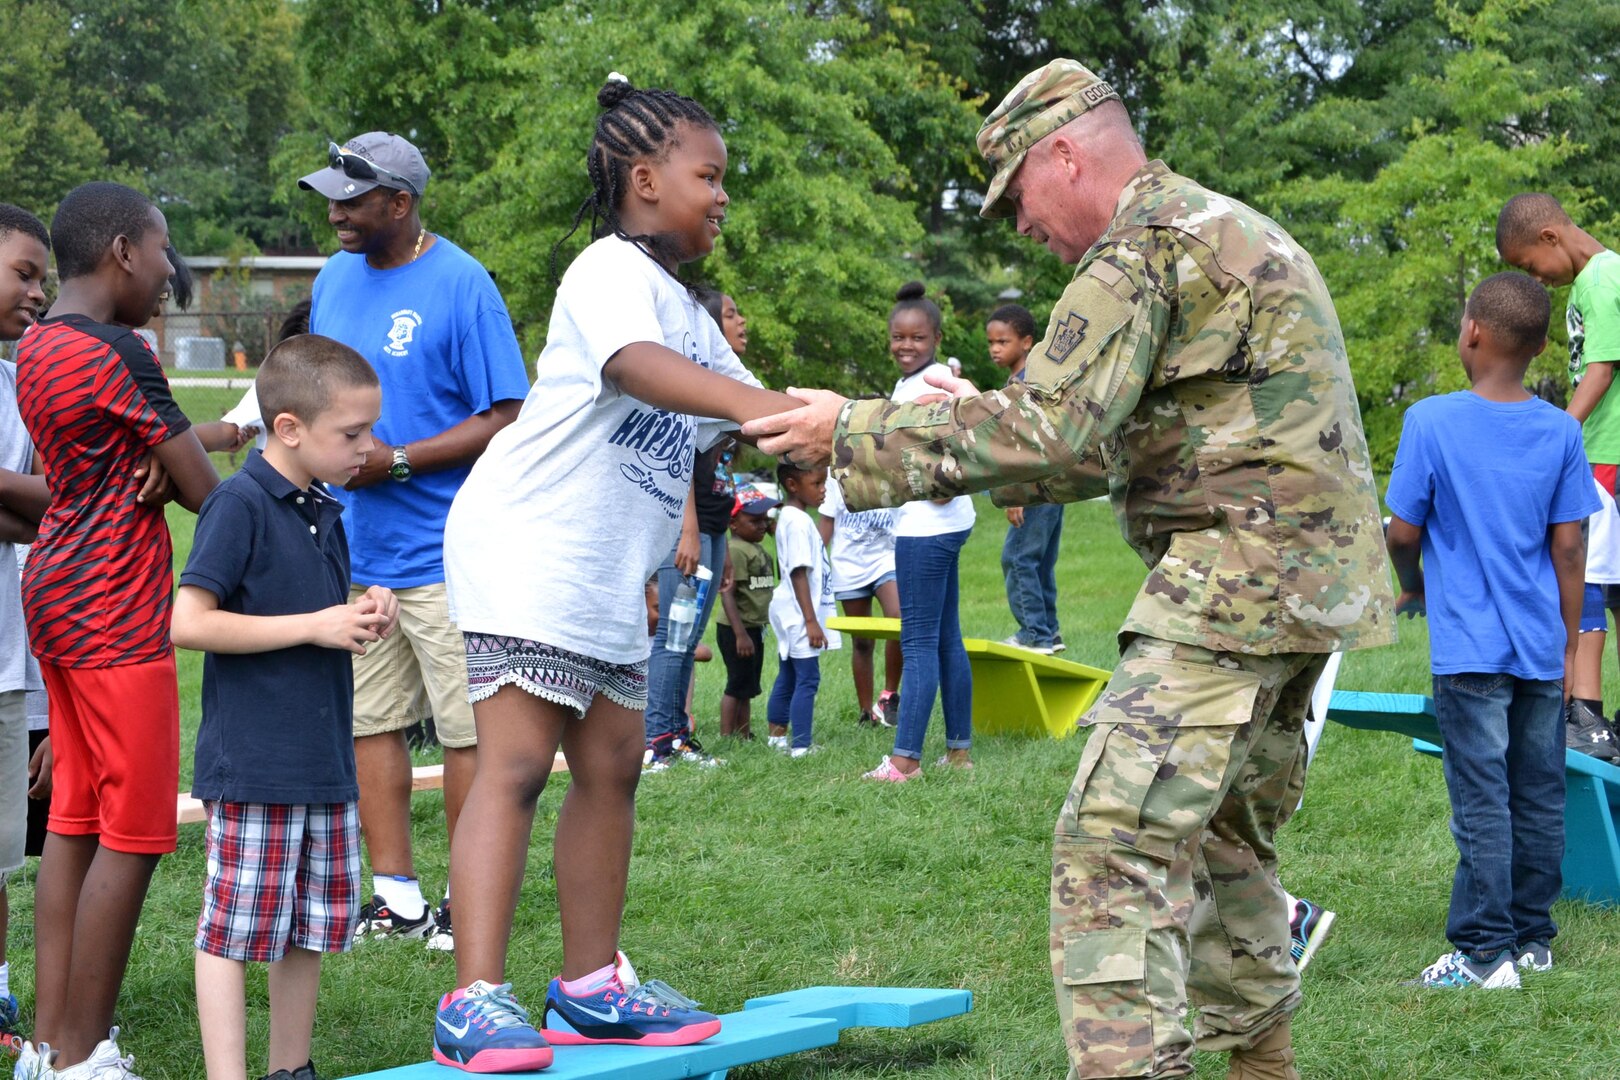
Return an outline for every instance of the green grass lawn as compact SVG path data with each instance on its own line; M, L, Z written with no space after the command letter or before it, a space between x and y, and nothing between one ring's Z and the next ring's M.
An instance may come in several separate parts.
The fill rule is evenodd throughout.
M721 665L699 665L696 705L700 735L729 763L719 770L679 768L644 779L622 944L645 977L662 978L724 1013L754 996L824 983L966 987L976 996L972 1015L904 1032L851 1031L838 1046L732 1072L735 1080L883 1077L948 1080L1062 1077L1065 1066L1048 972L1046 911L1050 832L1083 742L990 738L975 745L976 773L936 773L903 788L858 780L889 747L889 733L858 728L846 652L825 657L815 736L826 752L794 762L759 745L728 745L715 734ZM1329 725L1302 809L1281 837L1285 882L1340 914L1337 931L1311 967L1295 1028L1302 1074L1308 1078L1620 1077L1620 913L1560 903L1556 969L1516 993L1423 993L1400 985L1447 948L1443 933L1454 856L1439 764L1415 755L1404 738ZM119 1010L124 1046L146 1078L202 1078L192 983L191 945L203 876L202 831L191 825L156 874ZM328 962L316 1032L316 1062L329 1078L426 1059L435 998L453 985L453 958L415 946L374 944ZM1069 657L1112 668L1115 631L1143 574L1103 503L1071 507L1064 536L1060 610ZM560 963L549 840L565 777L543 796L508 974L532 1004ZM962 624L968 634L998 639L1013 631L1000 577L1001 513L981 501L979 526L962 556ZM1400 645L1348 657L1339 686L1424 693L1428 689L1426 628L1404 623ZM447 861L438 796L418 795L413 807L418 867L427 889L442 888ZM31 880L14 885L14 986L32 985ZM263 971L250 980L250 1048L261 1066L267 1031ZM200 656L180 654L186 744L196 728ZM178 560L188 548L190 515L172 510ZM1200 1055L1199 1077L1224 1077L1225 1056ZM944 751L936 716L924 761Z

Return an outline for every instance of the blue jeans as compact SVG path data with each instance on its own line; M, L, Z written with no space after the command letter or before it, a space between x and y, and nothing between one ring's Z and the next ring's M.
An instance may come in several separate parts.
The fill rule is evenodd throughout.
M1478 960L1490 960L1503 951L1538 942L1549 942L1558 931L1549 911L1562 886L1561 863L1564 847L1565 773L1561 683L1525 680L1506 674L1434 675L1435 715L1445 744L1444 769L1452 811L1452 832L1459 852L1446 933L1455 947Z
M931 537L897 537L896 562L902 623L901 639L904 673L893 755L920 760L924 738L937 694L941 697L948 749L968 749L971 745L972 678L959 624L959 555L972 529Z
M680 654L666 649L671 604L682 575L674 568L674 549L658 571L660 617L648 666L648 701L645 713L646 738L650 746L656 738L679 734L685 730L684 704L694 665L693 652L703 636L713 607L718 597L727 545L725 533L700 533L700 562L713 573L706 599L694 625L689 648Z
M1055 570L1059 552L1064 508L1059 504L1039 504L1025 508L1022 526L1009 526L1004 543L1001 560L1009 606L1020 628L1017 637L1022 644L1033 646L1050 646L1059 635Z
M794 749L811 747L812 738L813 710L820 677L819 654L811 657L783 659L767 705L767 720L769 724L791 729L791 745Z

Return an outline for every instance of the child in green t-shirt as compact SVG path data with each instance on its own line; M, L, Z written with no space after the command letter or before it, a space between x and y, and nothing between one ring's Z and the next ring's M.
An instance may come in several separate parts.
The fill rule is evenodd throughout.
M760 695L764 656L763 629L768 620L768 608L775 585L771 558L760 545L769 527L768 512L780 503L755 490L740 492L730 527L729 556L733 569L733 586L720 592L721 611L716 629L717 643L727 669L727 682L720 708L721 734L751 740L751 700Z
M1570 374L1574 389L1567 411L1581 422L1584 447L1597 483L1613 497L1620 465L1620 392L1609 392L1620 357L1620 256L1574 224L1557 199L1545 193L1522 193L1511 198L1499 213L1495 238L1500 258L1550 288L1571 286L1566 312ZM1588 582L1586 588L1576 659L1570 674L1571 701L1567 713L1566 746L1609 759L1614 756L1615 736L1602 712L1601 667L1607 624L1604 608L1620 608L1620 590Z

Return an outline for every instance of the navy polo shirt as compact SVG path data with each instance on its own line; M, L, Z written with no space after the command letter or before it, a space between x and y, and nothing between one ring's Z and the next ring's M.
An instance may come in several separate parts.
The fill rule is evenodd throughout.
M201 718L196 746L192 795L200 799L279 804L324 804L356 801L358 794L352 739L353 699L352 653L339 649L303 645L268 652L245 654L205 653ZM351 572L340 503L317 485L300 491L254 450L240 471L213 489L199 512L192 549L179 584L204 589L218 597L223 610L246 615L271 616L308 613L347 602Z

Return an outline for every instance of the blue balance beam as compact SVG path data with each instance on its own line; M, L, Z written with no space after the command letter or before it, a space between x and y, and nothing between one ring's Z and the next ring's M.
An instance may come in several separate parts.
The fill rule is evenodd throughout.
M1620 810L1620 768L1574 750L1566 749L1565 851L1562 863L1563 896L1605 906L1620 904L1620 840L1617 836L1616 815ZM1443 756L1441 747L1429 741L1414 739L1414 750L1433 757Z
M1342 725L1363 730L1390 731L1434 744L1442 742L1435 718L1432 699L1424 695L1335 690L1331 696L1326 718Z
M968 990L867 987L813 987L746 1001L743 1011L724 1015L720 1032L705 1042L686 1047L558 1046L551 1067L531 1075L560 1080L725 1080L728 1069L835 1044L846 1027L906 1028L970 1012L973 998ZM466 1074L430 1061L363 1074L350 1080L449 1080Z

